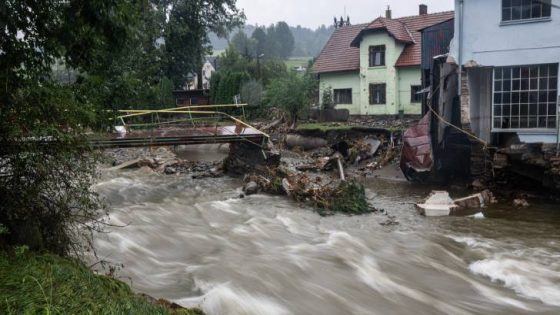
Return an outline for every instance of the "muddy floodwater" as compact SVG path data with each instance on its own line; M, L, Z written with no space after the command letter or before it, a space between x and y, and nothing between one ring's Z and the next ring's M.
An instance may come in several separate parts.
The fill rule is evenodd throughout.
M537 203L527 209L514 209L508 204L497 205L473 217L424 218L418 215L413 204L429 193L430 187L415 187L406 183L371 179L366 183L368 195L375 206L386 210L400 224L392 225L388 216L379 214L351 217L341 215L323 218L311 210L281 197L260 195L239 199L241 180L229 178L194 180L186 176L167 176L131 171L106 174L95 188L109 201L111 223L127 227L110 229L112 233L95 236L98 256L115 264L124 264L117 276L131 284L136 291L171 300L185 306L199 306L209 315L230 314L293 314L297 315L386 314L560 314L560 206Z

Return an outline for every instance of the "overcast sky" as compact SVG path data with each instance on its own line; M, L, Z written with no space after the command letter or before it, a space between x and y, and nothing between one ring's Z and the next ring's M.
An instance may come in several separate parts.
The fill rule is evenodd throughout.
M407 16L418 14L418 4L423 3L428 5L430 13L435 12L453 10L454 0L421 0L417 1L403 0L237 0L238 7L244 9L247 19L248 24L268 25L280 21L285 21L289 24L294 26L299 25L312 28L316 28L322 24L332 24L332 20L335 15L339 17L344 14L345 6L347 14L351 17L352 24L369 22L378 17L385 14L386 6L390 5L393 12L393 17Z

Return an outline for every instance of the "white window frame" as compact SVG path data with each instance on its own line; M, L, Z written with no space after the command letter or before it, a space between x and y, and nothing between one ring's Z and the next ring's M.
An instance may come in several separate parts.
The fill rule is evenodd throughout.
M541 64L518 65L502 66L498 67L494 67L492 71L492 89L491 97L492 95L491 118L492 116L491 125L492 126L491 131L492 133L507 132L541 133L549 134L556 134L558 128L560 116L560 91L558 87L560 83L560 64L556 62ZM535 66L539 67L543 65L552 65L557 64L557 72L556 76L557 80L556 93L556 126L548 128L494 128L495 116L495 97L496 69L498 68L511 67L509 68L522 67L528 67ZM540 74L537 79L538 85L537 91L540 91ZM519 109L519 117L521 117L521 109ZM537 113L537 127L538 125L538 119L539 115ZM510 117L512 117L511 111L510 108ZM512 86L510 90L513 90L513 86ZM500 117L504 117L501 114Z

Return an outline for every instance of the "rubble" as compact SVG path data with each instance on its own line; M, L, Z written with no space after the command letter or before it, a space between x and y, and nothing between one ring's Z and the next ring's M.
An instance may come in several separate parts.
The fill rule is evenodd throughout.
M259 187L257 183L253 181L249 181L251 182L246 183L243 189L244 192L247 196L257 194L259 190Z
M521 198L517 199L516 198L513 202L514 207L519 208L526 208L530 206L529 202L525 199Z
M328 142L325 139L316 137L307 137L299 135L290 134L286 136L286 142L287 148L292 149L298 147L304 150L311 150L327 146Z
M452 214L458 210L475 209L480 209L496 203L498 202L491 191L487 190L462 198L453 200L447 191L433 191L423 203L416 205L421 214L428 216L447 216Z
M446 216L450 215L452 210L457 209L458 207L451 198L448 192L444 191L434 191L421 203L416 205L419 213L428 217Z
M459 208L464 209L476 209L485 207L489 205L497 203L497 201L490 190L486 190L476 194L463 198L454 200L454 202Z
M309 174L300 172L292 172L283 167L271 170L268 175L254 175L246 176L245 183L255 182L259 187L259 190L266 193L274 194L287 195L296 201L310 205L314 208L322 215L331 215L338 212L352 215L372 212L376 210L370 207L365 196L365 191L362 185L354 181L345 181L319 176L311 177Z

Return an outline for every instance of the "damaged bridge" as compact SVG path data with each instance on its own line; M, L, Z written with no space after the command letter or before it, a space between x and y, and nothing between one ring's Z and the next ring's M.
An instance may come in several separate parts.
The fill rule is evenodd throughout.
M262 148L269 141L269 135L243 121L245 115L244 108L245 104L240 105L216 105L194 106L157 110L125 110L118 112L122 115L115 118L115 132L104 135L92 137L90 143L96 148L169 146L184 145L234 143L249 143ZM242 117L235 117L230 113L236 110L242 110Z

